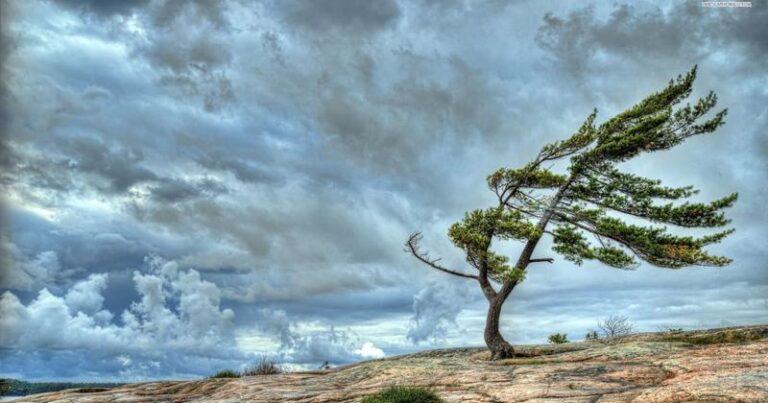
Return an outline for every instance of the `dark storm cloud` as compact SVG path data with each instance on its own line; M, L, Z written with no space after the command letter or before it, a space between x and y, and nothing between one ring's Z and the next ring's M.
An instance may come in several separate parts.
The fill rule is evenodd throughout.
M151 0L54 0L54 2L66 8L79 12L87 12L92 13L100 17L110 17L114 15L122 15L129 14L135 10L148 4Z
M459 59L443 60L410 56L406 53L398 57L404 64L405 76L380 93L367 90L363 83L329 85L328 92L321 97L316 114L317 121L323 131L328 134L333 148L342 151L347 157L381 165L383 169L396 173L410 172L414 175L423 174L423 170L418 169L422 161L430 155L424 151L432 147L450 147L468 143L479 138L495 141L508 135L509 123L504 117L502 98L490 77L472 68ZM427 75L428 65L439 62L444 66L438 74Z
M108 192L123 193L135 185L139 183L157 180L158 176L153 172L141 165L144 158L143 149L111 148L99 140L83 137L69 139L61 144L61 149L69 159L66 163L71 169L102 178L106 181L106 186L100 189Z
M11 94L6 81L2 78L8 76L7 61L8 56L14 49L13 43L8 27L13 18L12 6L7 2L1 2L0 7L0 168L4 171L0 175L0 189L5 189L10 179L7 174L9 166L14 164L13 157L7 141L7 135L11 114L9 106ZM7 284L10 280L9 268L11 263L10 251L3 247L0 251L0 284ZM0 237L5 238L9 236L7 209L6 192L1 192L0 197Z
M223 193L227 193L227 188L219 182L209 179L205 179L195 182L178 179L161 180L159 184L150 188L153 197L161 202L176 202L183 201L199 197L206 196L211 198Z
M255 161L249 161L245 159L239 159L230 155L219 154L212 152L197 161L201 166L211 170L231 172L238 180L247 183L279 183L280 179L277 175L276 169L270 169Z
M401 13L398 2L394 0L387 0L368 2L363 2L351 0L339 0L299 1L277 1L275 5L284 16L287 27L296 27L317 33L328 33L338 31L342 33L356 35L373 33L384 29L397 21Z
M768 16L768 9L760 3L749 9L714 9L702 7L699 1L687 1L673 4L667 11L657 7L642 10L630 5L622 4L616 5L607 18L597 18L595 7L589 6L573 11L566 17L560 17L552 13L546 13L536 39L539 44L551 52L562 62L568 65L573 72L582 73L586 63L600 51L621 55L644 65L651 65L659 58L701 59L719 47L745 48L748 63L764 64L768 48L768 31L765 21Z
M162 28L174 23L180 20L184 23L191 22L205 22L219 29L227 29L229 26L229 21L226 15L226 10L229 2L216 0L194 0L190 1L182 0L167 0L159 2L159 5L150 10L152 23L155 27Z
M158 67L170 69L174 73L188 72L194 68L207 72L213 69L224 65L230 61L232 57L223 41L218 42L213 38L201 34L196 38L185 41L179 41L179 37L167 36L159 38L146 49L144 55L150 63Z

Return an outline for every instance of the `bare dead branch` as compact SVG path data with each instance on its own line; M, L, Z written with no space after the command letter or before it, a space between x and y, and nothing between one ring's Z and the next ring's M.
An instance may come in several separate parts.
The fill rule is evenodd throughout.
M478 276L460 272L443 267L436 263L441 259L430 259L428 253L422 252L419 249L419 241L421 240L422 236L420 232L416 232L410 235L406 243L406 251L413 255L416 258L427 265L437 270L457 276L467 278L478 280Z

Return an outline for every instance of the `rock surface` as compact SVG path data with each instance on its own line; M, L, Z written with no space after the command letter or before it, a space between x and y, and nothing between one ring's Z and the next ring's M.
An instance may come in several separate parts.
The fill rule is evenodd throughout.
M614 343L583 342L552 346L522 346L517 349L533 356L494 362L488 361L489 353L478 348L440 350L365 362L334 370L314 373L295 373L227 379L132 384L112 390L91 392L72 390L29 396L16 401L37 402L358 402L362 396L392 385L414 385L432 388L448 402L707 402L717 401L738 402L768 402L768 325L689 332L641 334Z

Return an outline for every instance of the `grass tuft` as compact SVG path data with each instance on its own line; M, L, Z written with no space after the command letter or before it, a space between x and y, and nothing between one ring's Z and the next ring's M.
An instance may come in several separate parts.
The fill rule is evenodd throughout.
M712 333L698 334L673 334L665 335L661 340L673 342L683 342L698 345L703 345L729 343L741 343L759 340L765 336L757 332L730 330L725 330Z
M419 387L397 386L392 386L379 392L363 397L360 403L443 403L444 401L439 396L429 389Z
M218 372L210 377L211 378L239 378L240 374L239 373L235 371L230 369L226 369Z

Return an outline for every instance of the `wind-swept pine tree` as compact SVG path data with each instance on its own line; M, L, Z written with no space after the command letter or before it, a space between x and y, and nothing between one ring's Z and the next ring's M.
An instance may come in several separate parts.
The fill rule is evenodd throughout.
M595 260L617 269L633 269L642 261L664 268L675 269L691 266L724 266L731 262L730 258L708 254L703 247L720 241L734 231L730 229L699 237L675 235L665 225L688 228L722 227L729 223L722 210L733 205L737 198L736 192L709 203L672 203L698 193L693 187L666 187L659 181L621 171L620 164L643 153L669 149L696 135L712 132L724 123L725 109L707 119L703 117L716 106L717 96L711 92L693 104L679 105L691 92L696 73L695 66L690 72L671 81L667 87L600 125L595 125L596 110L590 114L575 134L564 140L544 146L533 161L519 169L501 168L487 177L488 185L498 198L498 204L490 208L471 211L461 220L450 227L449 238L466 253L466 262L475 270L471 273L444 267L419 248L420 233L411 234L406 244L407 250L420 261L437 270L477 281L489 303L484 339L495 360L514 356L514 349L499 333L499 319L502 306L514 288L521 283L530 264L555 261L551 257L533 258L534 251L544 235L553 237L553 251L579 266L585 260ZM522 252L513 264L507 256L493 252L493 240L515 240L523 243ZM547 166L567 158L571 161L565 173L553 173Z

